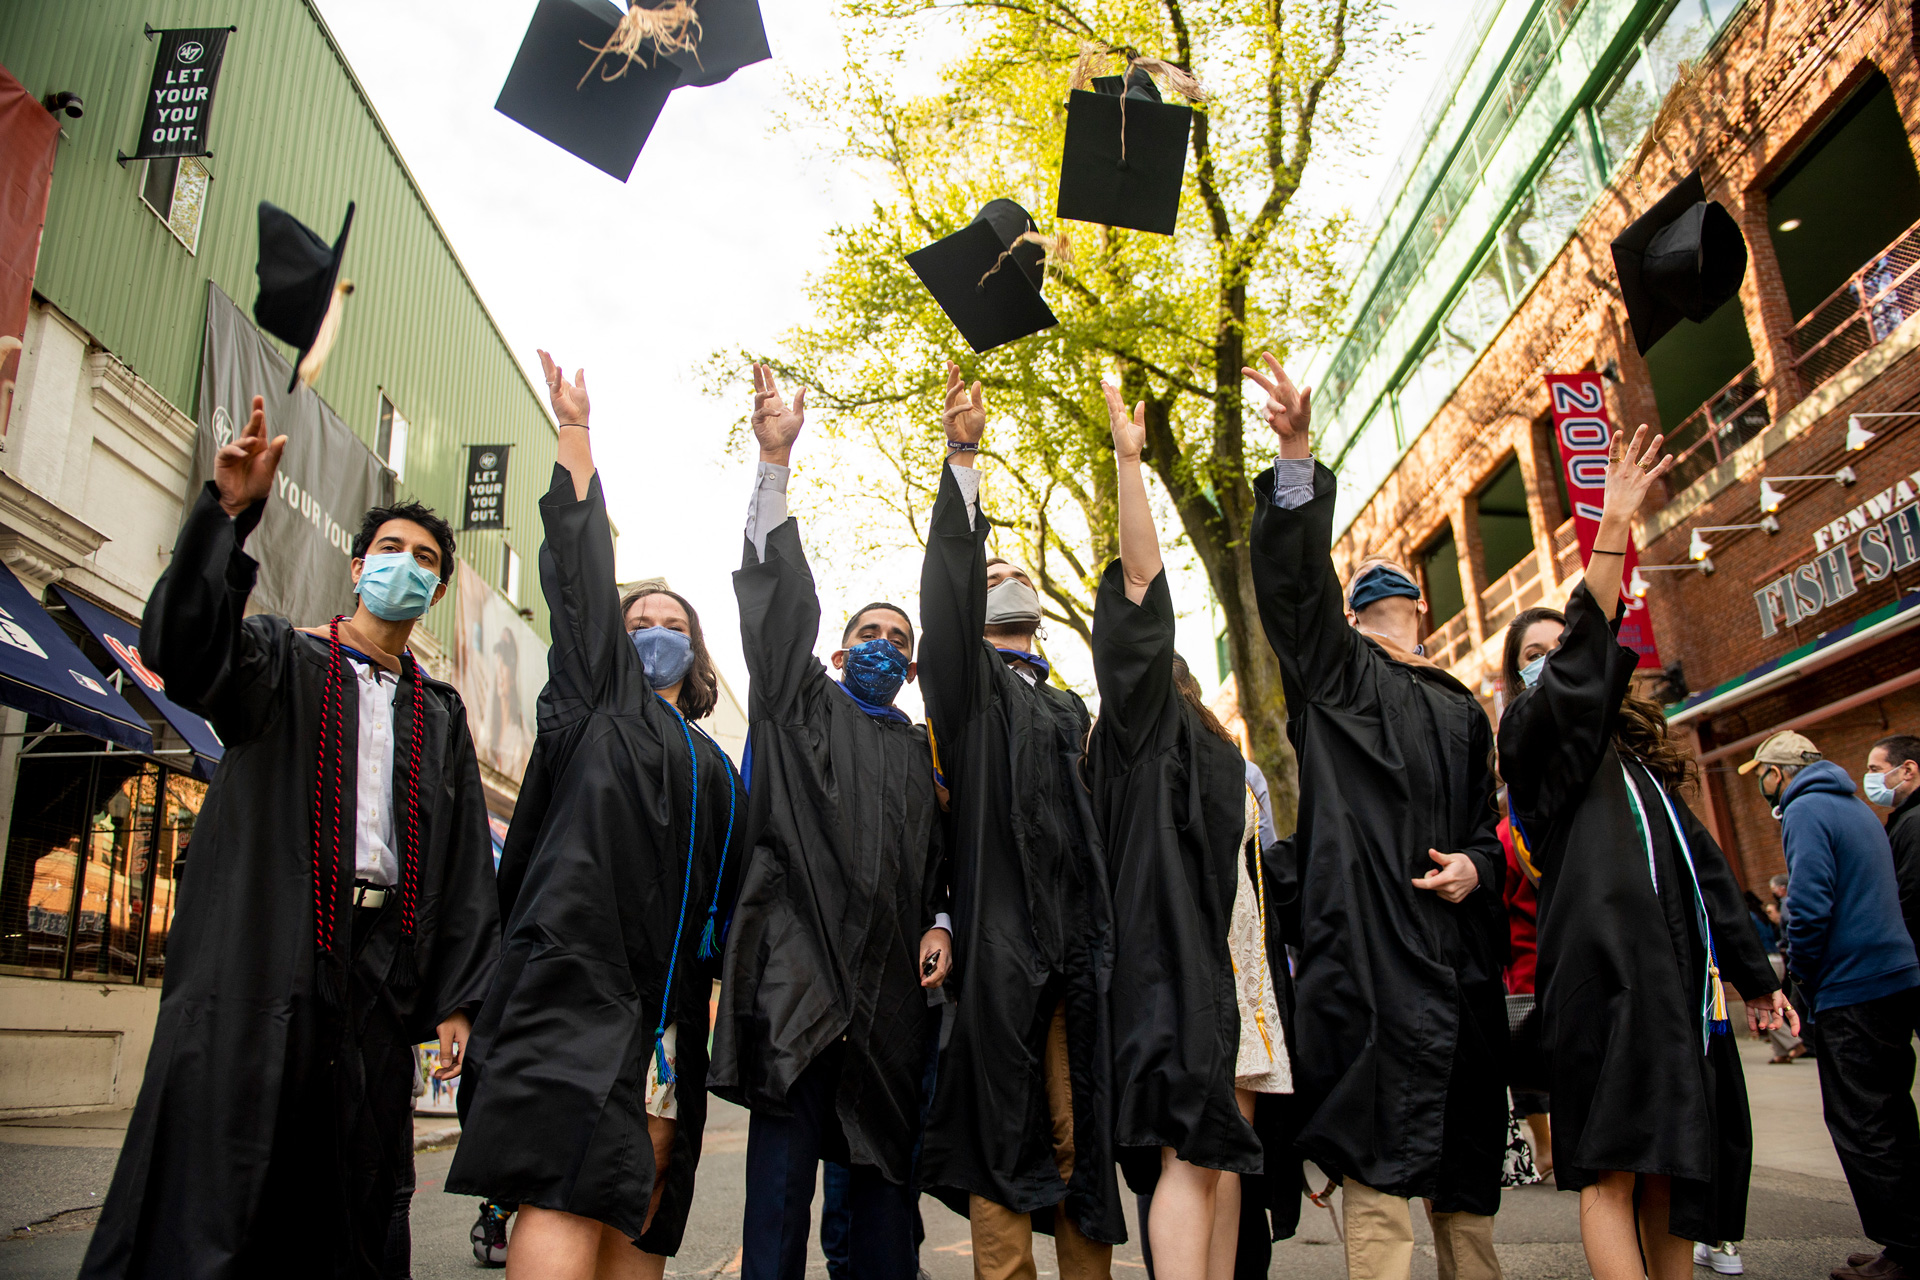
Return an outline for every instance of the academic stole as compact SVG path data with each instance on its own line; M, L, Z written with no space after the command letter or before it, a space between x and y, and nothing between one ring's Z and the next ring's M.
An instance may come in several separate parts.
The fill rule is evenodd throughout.
M1730 1029L1730 1019L1709 918L1689 842L1664 787L1657 787L1669 825L1688 871L1706 955L1702 1013L1703 1054L1710 1050L1713 1034L1726 1034ZM1641 796L1623 761L1621 767L1629 799L1629 808L1647 856L1650 876L1657 896L1660 891L1655 854Z

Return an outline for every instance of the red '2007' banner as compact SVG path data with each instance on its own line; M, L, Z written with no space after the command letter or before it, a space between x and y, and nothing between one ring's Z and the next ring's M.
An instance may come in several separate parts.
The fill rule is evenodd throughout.
M1613 428L1605 406L1601 375L1596 372L1546 375L1554 429L1583 565L1591 556L1602 510L1608 447ZM1645 602L1628 594L1618 635L1621 642L1639 652L1639 668L1661 668L1658 652ZM1637 561L1637 548L1629 536L1622 581L1630 584Z

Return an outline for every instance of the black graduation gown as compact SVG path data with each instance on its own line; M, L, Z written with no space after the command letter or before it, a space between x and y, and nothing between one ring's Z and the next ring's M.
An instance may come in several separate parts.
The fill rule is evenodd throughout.
M404 991L386 980L399 942L396 912L356 944L345 1014L324 1004L316 993L312 863L313 793L329 645L270 615L243 618L258 566L241 546L264 512L261 503L229 520L210 482L185 517L170 564L149 599L142 626L141 652L175 701L210 720L226 747L197 819L168 948L168 967L146 1074L82 1276L250 1277L266 1264L288 1275L376 1275L398 1186L410 1175L411 1044L432 1038L446 1016L479 1005L493 973L499 936L484 799L463 703L450 685L424 678L420 804L423 853L414 958L420 984ZM358 707L349 676L344 708L343 829L336 928L350 932ZM413 732L411 688L404 679L395 704L396 741L405 745ZM288 1248L289 1226L300 1229L299 1246Z
M1173 684L1175 616L1164 571L1154 579L1140 605L1128 600L1121 562L1107 568L1096 599L1091 648L1102 708L1087 749L1088 775L1107 853L1114 918L1114 958L1109 1000L1113 1039L1114 1139L1122 1169L1135 1192L1148 1192L1157 1181L1163 1146L1191 1164L1243 1174L1262 1172L1262 1144L1235 1103L1235 1072L1240 1036L1239 1013L1228 935L1236 893L1248 794L1244 757L1207 728Z
M918 970L919 941L946 903L941 826L926 730L904 720L869 716L827 672L811 650L819 632L820 608L796 521L790 517L768 534L764 564L749 543L735 581L749 673L750 855L728 938L709 1087L726 1100L777 1115L790 1113L785 1100L794 1081L828 1046L845 1037L835 1105L851 1164L873 1166L896 1185L908 1182L921 1116L921 1085L934 1026Z
M1567 628L1535 687L1517 696L1503 715L1499 736L1503 774L1540 875L1537 989L1550 1056L1555 1179L1562 1189L1584 1188L1605 1170L1673 1176L1672 1233L1709 1243L1742 1238L1751 1158L1751 1128L1742 1068L1732 1034L1718 1035L1703 1049L1701 1012L1706 959L1690 877L1660 799L1662 784L1637 761L1627 760L1648 822L1661 889L1656 893L1612 735L1638 658L1624 647L1582 582L1568 601ZM1669 794L1691 850L1723 979L1745 996L1762 997L1779 988L1722 851L1680 798Z
M1302 1150L1324 1169L1391 1195L1433 1197L1438 1211L1496 1212L1505 1133L1504 1058L1507 1038L1501 973L1508 939L1501 892L1505 858L1496 836L1491 726L1473 695L1436 665L1397 660L1345 621L1343 593L1330 557L1336 481L1326 466L1315 465L1313 499L1294 511L1273 505L1271 469L1257 478L1251 564L1264 628L1281 666L1289 716L1287 730L1299 761L1301 798L1295 844L1300 876L1301 951L1297 980L1294 1073ZM1434 868L1429 848L1472 856L1480 885L1459 905L1411 883Z
M935 504L923 570L920 678L939 763L948 785L956 959L945 988L958 1005L949 1039L941 1052L935 1098L923 1146L922 1185L964 1216L969 1192L1018 1212L1032 1212L1042 1230L1051 1229L1051 1207L1062 1203L1089 1239L1118 1244L1126 1239L1112 1150L1107 984L1111 966L1111 916L1103 854L1079 767L1090 718L1079 696L1041 681L1028 685L984 639L987 518L969 529L965 502L948 469ZM1048 1020L1064 998L1076 1152L1073 1177L1063 1186L1054 1163L1043 1069Z
M546 535L540 554L541 577L553 620L550 678L538 701L538 734L500 866L499 891L505 926L500 969L476 1026L462 1085L463 1135L446 1183L449 1191L574 1213L612 1226L651 1254L672 1255L679 1247L692 1197L705 1116L709 995L713 968L697 955L710 905L723 922L739 872L745 796L725 754L653 692L619 610L611 531L597 473L585 498L576 501L569 472L556 465L552 487L540 504ZM671 972L673 985L666 1023L677 1024L677 1125L663 1197L651 1229L641 1233L656 1176L645 1111L646 1078ZM689 732L698 766L698 819L689 858Z

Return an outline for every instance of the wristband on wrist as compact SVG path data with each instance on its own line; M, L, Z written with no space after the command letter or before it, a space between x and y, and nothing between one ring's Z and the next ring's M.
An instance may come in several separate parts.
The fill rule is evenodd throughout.
M1602 554L1620 556L1624 557L1627 553L1625 550L1616 550L1597 548L1593 548L1593 554Z
M946 442L947 453L951 454L955 452L978 452L981 446L976 442L966 442L949 439Z
M586 422L578 423L561 422L557 424L559 428L572 427L591 430Z

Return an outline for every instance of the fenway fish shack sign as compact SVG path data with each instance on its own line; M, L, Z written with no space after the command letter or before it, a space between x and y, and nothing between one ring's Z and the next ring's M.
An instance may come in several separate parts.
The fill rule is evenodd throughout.
M1814 531L1816 556L1754 592L1763 637L1774 637L1783 626L1794 626L1858 592L1861 581L1872 585L1920 563L1920 471L1915 472Z

